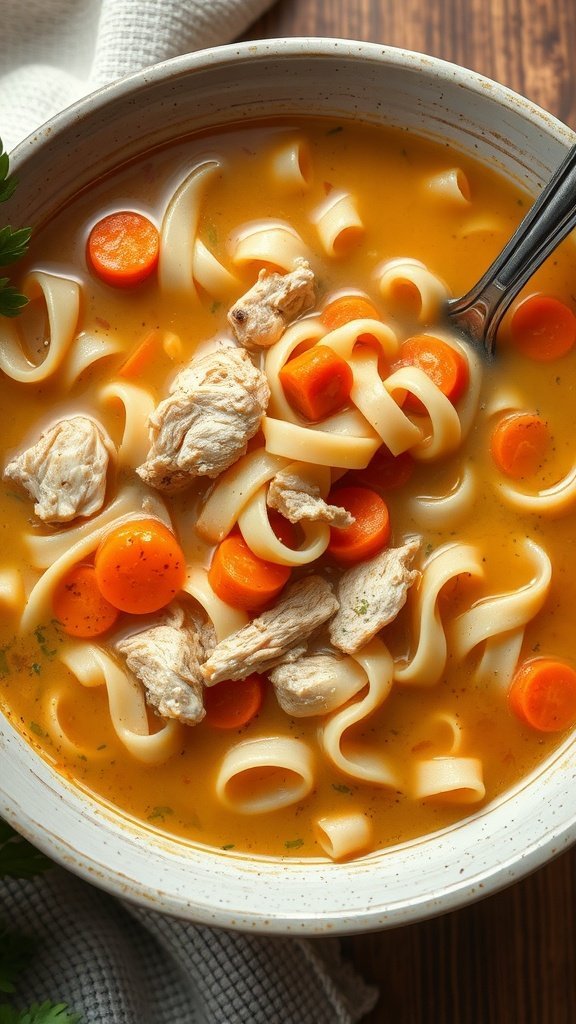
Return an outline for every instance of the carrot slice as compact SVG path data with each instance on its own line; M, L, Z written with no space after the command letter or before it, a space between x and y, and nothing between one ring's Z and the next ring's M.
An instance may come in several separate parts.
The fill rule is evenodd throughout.
M334 330L354 320L361 319L369 319L382 320L381 315L372 303L364 296L352 294L339 297L326 305L320 316L321 323L330 331Z
M517 479L535 474L546 455L550 440L550 436L547 424L540 416L534 413L518 413L505 416L499 421L492 434L491 443L492 456L499 469L508 476Z
M184 554L173 533L162 523L154 519L130 520L117 527L105 536L98 547L95 558L96 580L101 593L115 608L135 614L144 614L159 610L168 604L182 588L186 575L186 566Z
M211 726L220 729L238 729L245 725L257 715L263 704L265 681L260 675L254 673L241 680L224 680L216 685L204 688L204 704L206 712L205 722Z
M144 337L135 348L118 370L118 375L126 379L132 379L140 377L148 367L159 350L160 340L160 332L155 329L151 329Z
M113 626L119 615L118 609L111 604L101 593L98 586L94 566L89 564L77 564L59 582L53 593L53 613L66 633L73 636L86 638L101 635Z
M342 408L348 400L353 381L352 371L348 363L326 346L319 344L306 350L286 363L280 371L279 376L286 398L295 410L310 421L319 421Z
M515 309L510 322L510 335L512 342L522 354L536 361L546 362L560 358L569 352L576 342L576 317L573 312L565 303L554 297L541 294L535 294L522 301Z
M88 261L96 274L106 283L115 287L130 287L139 283L149 276L156 268L159 254L159 233L154 224L141 214L131 211L122 211L108 215L100 220L92 229L89 236L87 248Z
M370 488L375 487L386 492L397 490L406 484L413 474L415 467L415 461L409 452L404 452L397 456L393 455L386 445L382 445L376 452L366 467L362 470L354 471L347 475L347 479L357 484Z
M388 508L383 499L374 491L368 488L352 486L336 489L329 495L328 502L347 509L354 517L355 522L346 528L331 527L328 551L336 560L345 565L350 565L370 558L387 545L390 537L390 522Z
M405 366L410 365L422 369L446 397L455 404L465 392L469 379L469 370L467 361L462 354L442 340L428 335L418 335L408 339L401 345L398 363ZM405 410L421 414L424 410L423 405L417 397L408 392L403 406Z
M258 610L276 597L284 587L290 577L291 571L289 567L265 561L254 554L246 543L241 535L234 533L225 538L216 549L207 575L213 590L221 600L235 607L247 610Z
M558 659L550 658L536 658L525 662L515 674L508 695L509 705L516 716L524 723L541 732L559 732L576 725L576 671L568 664Z

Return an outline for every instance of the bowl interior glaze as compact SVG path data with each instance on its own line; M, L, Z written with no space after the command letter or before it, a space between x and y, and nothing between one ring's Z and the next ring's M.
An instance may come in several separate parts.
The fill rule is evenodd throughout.
M334 934L396 926L455 908L512 882L560 852L576 839L575 739L568 739L545 764L513 790L469 818L441 832L346 864L251 857L193 846L158 835L98 802L53 771L2 717L0 721L0 814L57 861L103 888L145 905L198 922L269 933ZM300 113L360 119L376 124L402 125L427 137L444 140L515 179L534 193L549 176L575 138L569 129L526 100L472 72L420 54L369 44L338 40L296 39L237 44L178 58L132 76L74 105L23 142L13 154L12 167L21 182L6 210L7 223L40 225L73 194L125 161L195 131L243 120Z

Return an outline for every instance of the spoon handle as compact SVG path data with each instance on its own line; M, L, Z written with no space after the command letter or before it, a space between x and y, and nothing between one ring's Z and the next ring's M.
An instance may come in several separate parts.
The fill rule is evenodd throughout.
M576 144L569 151L505 247L475 286L462 297L447 301L447 313L454 326L460 326L473 340L482 345L490 355L493 351L497 329L506 310L519 291L546 258L576 225Z

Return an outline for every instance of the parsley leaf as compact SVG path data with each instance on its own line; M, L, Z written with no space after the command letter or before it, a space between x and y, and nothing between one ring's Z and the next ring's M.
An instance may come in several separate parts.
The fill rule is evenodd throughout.
M31 228L27 228L14 230L10 226L6 226L0 229L0 265L4 266L12 263L23 256L27 249L31 235Z
M55 1004L48 1001L39 1004L33 1004L28 1010L18 1011L7 1004L0 1005L0 1024L78 1024L82 1016L76 1013L69 1013L67 1004L63 1003Z
M24 228L14 229L8 225L0 228L0 266L6 266L21 258L27 250L31 234L31 228ZM15 317L27 303L28 299L13 286L8 277L0 277L0 316ZM3 148L2 140L0 138L0 203L9 200L13 194L17 184L16 179L9 172L9 157Z
M21 837L4 821L0 820L0 878L7 877L26 879L34 877L52 866L52 862L33 846Z

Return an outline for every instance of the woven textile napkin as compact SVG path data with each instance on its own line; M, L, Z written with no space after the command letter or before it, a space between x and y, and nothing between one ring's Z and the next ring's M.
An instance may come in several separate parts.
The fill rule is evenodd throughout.
M0 918L12 930L35 936L38 950L18 987L18 1005L49 999L67 1002L72 1009L81 1012L84 1024L347 1024L358 1021L374 1004L376 996L339 958L338 940L310 940L260 937L193 925L118 901L61 870L55 868L39 878L22 881L7 880L0 883ZM247 28L272 0L0 0L0 135L8 151L51 116L93 89L148 65L193 50L230 41Z

